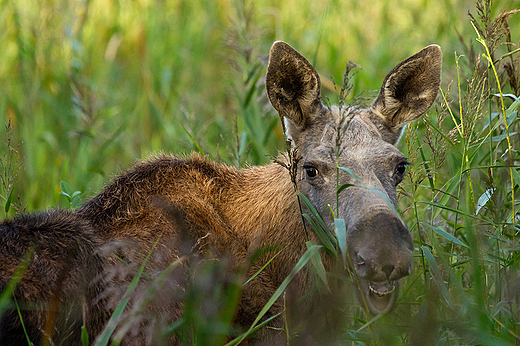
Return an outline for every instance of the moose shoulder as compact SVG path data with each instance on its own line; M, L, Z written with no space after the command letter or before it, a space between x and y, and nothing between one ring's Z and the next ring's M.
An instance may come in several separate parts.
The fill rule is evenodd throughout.
M227 272L246 267L245 279L258 274L243 287L234 323L245 328L250 325L307 249L307 240L319 241L308 224L305 232L295 187L312 202L328 226L333 227L334 221L328 206L337 204L337 216L345 219L349 261L359 280L361 301L374 313L386 312L394 307L398 295L399 279L411 273L413 243L408 228L395 212L397 202L396 187L404 177L407 160L395 146L404 126L420 116L431 106L439 90L441 67L441 49L436 45L429 46L403 61L388 74L375 101L369 109L326 107L321 104L319 75L305 58L284 42L277 42L272 45L266 79L267 93L272 104L283 119L285 131L293 146L293 177L287 167L289 161L283 154L277 163L242 170L214 163L198 155L185 158L162 156L142 163L116 178L100 193L75 212L54 211L7 220L0 224L0 289L4 291L27 251L34 251L26 271L13 295L19 301L46 303L73 311L63 321L43 304L21 313L29 336L35 344L45 339L57 344L80 344L81 326L85 324L92 339L104 330L117 304L140 266L146 262L143 278L129 301L126 314L121 316L114 338L121 338L123 344L151 344L164 338L156 330L167 321L175 321L182 317L185 288L193 278L197 261L220 259L228 263ZM7 310L0 318L0 344L5 345L26 341L17 313ZM290 291L300 295L310 286L309 273L304 271L294 279ZM272 247L278 250L251 262L252 255L259 249ZM269 317L282 310L284 303L280 298L270 309ZM323 262L328 269L333 266L333 259L323 254ZM349 169L353 174L337 173L338 165ZM266 332L258 336L266 342L274 334ZM279 317L270 323L283 328L283 320ZM337 196L337 188L345 184L351 185ZM154 278L163 278L165 271L168 277L159 284ZM274 253L278 253L272 262L263 268ZM36 269L37 260L46 262ZM172 344L180 341L170 336ZM155 300L156 304L141 303Z

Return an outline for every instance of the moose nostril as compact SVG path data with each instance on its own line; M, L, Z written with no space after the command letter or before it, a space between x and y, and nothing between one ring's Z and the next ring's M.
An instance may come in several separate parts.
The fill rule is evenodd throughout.
M360 255L358 254L356 257L356 261L358 266L361 266L365 264L365 262L364 258Z
M387 278L391 278L390 277L394 269L394 266L389 264L382 266L382 271L385 273Z

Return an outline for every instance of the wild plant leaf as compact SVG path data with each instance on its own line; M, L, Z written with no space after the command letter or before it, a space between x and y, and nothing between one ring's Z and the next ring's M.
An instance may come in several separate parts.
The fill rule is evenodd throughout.
M81 328L81 340L82 346L88 346L90 345L89 341L89 337L88 332L85 325L84 324Z
M344 184L337 190L337 194L338 194L344 190L345 189L352 186L356 186L353 184Z
M317 252L311 258L311 263L316 273L328 291L330 293L330 289L325 268L324 266L319 252ZM314 244L315 245L312 241L307 241L306 244L307 249L311 248Z
M4 208L6 215L9 211L11 206L13 195L14 188L14 184L13 184L10 189L9 194L6 201L5 208Z
M457 200L457 198L453 193L457 187L459 183L459 180L457 179L459 174L457 174L452 177L441 189L437 189L434 191L437 191L442 194L441 198L439 200L439 204L444 205L448 204L448 202L451 198L455 200ZM435 219L436 218L440 215L441 209L437 209L434 215Z
M309 200L302 194L298 194L298 196L304 203L310 211L312 215L305 213L301 215L309 222L309 223L324 246L326 251L335 257L337 256L337 252L336 248L337 240L334 234L330 230L325 223L315 208Z
M347 232L346 225L344 219L339 218L335 218L334 221L336 235L339 247L343 260L344 265L346 268L347 264L347 247L346 236Z
M490 316L494 318L495 317L503 310L508 308L507 307L511 302L510 301L506 301L502 300L496 304Z
M514 95L512 94L504 94L502 95L504 98L508 97L513 99L515 101L514 102L510 104L508 108L506 110L506 115L508 121L509 119L509 117L518 110L518 108L520 105L520 99ZM494 94L492 95L500 98L500 94Z
M506 139L508 136L506 133L500 135L494 136L483 141L481 142L483 143L496 142L500 142ZM512 137L516 135L518 133L516 132L512 132L510 133L509 133L509 137Z
M60 187L61 191L60 194L65 196L70 199L71 198L70 193L70 189L71 191L69 184L65 181L61 181L60 183Z
M475 215L477 215L482 208L483 207L485 206L488 201L489 201L496 189L494 188L488 188L479 198L477 204Z
M514 181L514 184L515 186L520 184L520 174L517 169L512 169L512 173Z
M367 187L365 188L376 193L384 200L391 211L398 217L400 217L392 202L390 200L388 196L382 191L378 189L374 188L369 188Z
M75 196L70 203L71 203L71 208L74 209L75 209L81 206L82 202L82 200L80 196Z
M168 338L172 334L175 332L184 324L185 320L184 318L180 318L180 319L175 321L169 325L167 329L163 332L163 336L164 338Z
M205 155L203 150L201 148L196 140L192 135L187 129L182 122L179 122L181 125L184 131L188 136L195 146L198 152L202 154L203 155Z
M440 235L448 240L464 247L469 248L469 246L464 243L460 240L451 234L445 231L424 222L419 223L425 226L426 226L431 229L436 233Z
M267 324L271 321L276 318L282 314L282 312L280 312L268 318L254 327L253 329L249 331L249 330L239 336L225 345L226 346L232 346L236 345L247 337L247 336L252 334Z
M152 280L152 284L147 288L143 296L149 298L147 299L139 300L139 304L132 307L131 313L133 317L137 318L151 301L157 293L166 283L169 278L170 278L173 271L177 266L186 260L185 256L179 258L173 262L169 264L169 266L162 271L157 277L148 279ZM132 320L134 318L130 318L128 322L120 327L116 333L112 338L112 344L119 345L128 331L133 325Z
M10 303L12 295L18 284L22 278L34 254L35 248L34 246L30 246L27 250L19 264L8 282L4 287L1 292L0 297L0 315L1 317L4 311Z
M361 184L363 185L363 181L348 168L344 167L339 167L339 169L345 172L351 176L357 181Z
M482 129L482 131L486 130L489 126L491 120L491 122L497 118L501 113L497 112L492 112L487 118L487 120Z
M321 227L311 215L305 213L303 214L302 214L305 219L309 223L327 252L328 252L335 257L336 255L337 257L337 252L332 242L327 235L325 230Z
M244 283L243 282L243 286L245 286L251 281L258 275L274 260L282 251L283 250L280 250L273 256L254 274Z
M250 327L245 333L225 345L227 346L236 345L246 338L247 336L251 334L258 323L272 306L285 290L289 284L296 275L308 262L319 250L323 246L319 245L312 245L302 256L290 273L285 279L266 304L262 309Z
M144 270L146 264L156 246L158 242L158 240L152 247L136 274L133 278L130 284L124 294L122 298L118 303L113 313L104 329L99 336L95 340L94 346L106 346L115 330L124 311L131 297L135 290Z
M312 204L308 198L304 195L300 193L299 192L298 196L304 203L307 207L311 213L312 215L317 221L323 229L328 229L327 225L325 223L314 206Z
M251 84L251 86L246 95L243 106L244 108L248 107L249 104L256 90L258 81L262 75L262 73L258 73L254 74L257 69L255 65L255 69L252 70L247 82L248 82L251 77L255 76L255 78Z
M240 159L244 154L247 148L248 136L247 132L245 131L243 131L241 137L239 147L238 155L238 159Z
M359 332L365 329L381 318L385 314L377 314L377 315L373 317L368 321L362 325L358 330L357 328L357 332Z
M417 201L417 203L420 203L429 205L434 206L438 208L453 212L454 213L469 217L473 219L482 220L482 218L480 218L457 209L437 203L428 201ZM485 218L483 218L486 222L490 222L492 223L489 219Z
M425 246L421 246L421 249L430 266L432 270L433 276L434 281L441 292L448 306L452 308L451 300L449 296L447 288L441 275L440 271L436 262L429 248Z
M515 109L519 107L517 106L520 106L520 97L519 99L516 95L507 93L502 95L504 98L507 97L512 98L515 102L508 108L510 108L516 103ZM493 96L500 97L500 94L493 94Z
M29 345L33 345L33 344L30 339L26 329L24 321L22 317L21 311L20 309L17 301L15 297L14 300L20 323L22 327L24 334L26 338L28 346Z

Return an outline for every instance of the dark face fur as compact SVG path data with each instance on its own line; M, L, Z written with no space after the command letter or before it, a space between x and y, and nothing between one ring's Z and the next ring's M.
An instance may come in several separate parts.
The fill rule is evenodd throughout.
M338 216L345 220L347 228L347 245L350 262L359 279L361 291L370 310L376 313L386 312L393 308L398 295L398 279L411 273L413 242L408 228L395 212L397 202L396 187L403 179L408 162L404 156L395 146L404 125L420 116L431 106L439 90L441 66L441 49L434 45L427 47L397 65L386 77L380 92L370 109L323 107L320 97L320 81L317 73L307 60L284 42L276 42L272 47L266 81L269 98L274 107L284 119L286 133L292 141L298 157L297 177L299 190L308 197L327 223L333 227L333 220L328 204L335 210L338 199ZM336 200L336 189L345 184L353 184L341 192ZM351 174L341 170L337 173L337 166L348 168Z

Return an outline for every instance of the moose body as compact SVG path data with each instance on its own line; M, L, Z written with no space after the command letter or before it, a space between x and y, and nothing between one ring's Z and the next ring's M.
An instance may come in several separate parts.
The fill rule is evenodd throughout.
M334 221L328 206L337 204L337 215L346 221L349 268L358 276L361 301L375 314L393 309L398 295L399 280L411 271L413 243L408 228L395 212L397 202L396 187L403 178L407 161L395 146L404 125L422 115L432 105L440 84L441 54L439 46L429 46L397 65L387 76L375 101L369 109L326 107L321 104L319 76L307 60L285 43L277 42L272 46L266 80L266 87L270 101L283 119L285 132L292 143L292 159L282 154L277 162L264 166L239 169L214 163L199 155L183 158L161 156L139 164L116 178L98 194L75 212L53 211L19 217L0 223L0 289L4 290L28 252L27 267L13 295L18 301L38 303L36 308L21 312L28 335L35 344L48 339L57 344L80 344L81 326L85 325L92 338L103 333L111 323L120 323L113 337L127 344L153 344L162 325L181 318L186 291L202 262L216 260L226 263L222 276L229 279L231 273L243 270L243 279L258 275L243 287L234 319L235 325L248 327L306 251L308 241L320 242L308 224L305 231L295 187L312 202L328 226L333 227ZM0 315L0 344L7 345L26 341L16 308ZM127 312L119 321L108 321L138 269L144 263L143 275L139 285L130 297ZM310 270L303 270L292 282L289 290L297 297L311 287ZM283 310L284 303L281 298L270 308L270 316ZM331 270L336 260L324 253L321 257L326 268ZM260 340L273 344L273 332L258 335ZM337 166L347 167L353 174L338 173ZM284 326L280 316L270 323L275 326ZM252 259L259 249L267 249L259 259ZM350 186L337 195L337 188L345 184ZM177 343L175 336L171 336L168 343ZM121 323L128 316L129 324ZM263 267L274 256L272 262Z

